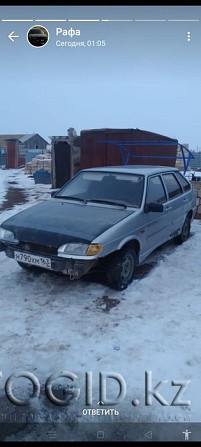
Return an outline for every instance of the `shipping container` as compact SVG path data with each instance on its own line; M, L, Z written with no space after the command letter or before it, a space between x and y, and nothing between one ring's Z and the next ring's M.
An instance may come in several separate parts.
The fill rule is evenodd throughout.
M133 165L138 164L145 165L169 166L174 167L176 161L178 140L170 138L166 136L144 130L136 129L113 129L107 128L103 129L81 130L81 169L102 166L115 166L128 164Z
M55 137L51 137L52 143L52 188L60 188L76 174L80 169L80 137L74 137L71 139L66 136L62 136L58 137L54 136Z

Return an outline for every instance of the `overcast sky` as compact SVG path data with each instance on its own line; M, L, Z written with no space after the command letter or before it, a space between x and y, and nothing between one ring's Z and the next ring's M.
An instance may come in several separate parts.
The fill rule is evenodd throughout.
M190 143L190 150L201 148L201 7L117 7L61 7L39 6L31 7L0 7L0 49L1 53L0 66L0 134L11 133L39 133L45 138L51 135L65 135L69 127L74 127L78 133L83 129L108 127L119 128L138 128L163 134L178 139L180 143ZM27 31L36 24L45 25L51 38L46 46L38 48L31 47L26 39ZM66 42L106 41L106 46L67 47L55 46L58 40ZM99 22L45 22L41 19L99 19ZM56 28L80 30L80 35L75 37L56 35ZM41 20L38 22L2 22L2 19L26 19ZM134 19L130 22L102 22L103 19L117 20ZM141 19L167 20L163 22L137 22ZM20 36L12 42L7 36L12 32ZM187 32L191 32L191 41L187 41ZM199 20L188 22L180 20Z

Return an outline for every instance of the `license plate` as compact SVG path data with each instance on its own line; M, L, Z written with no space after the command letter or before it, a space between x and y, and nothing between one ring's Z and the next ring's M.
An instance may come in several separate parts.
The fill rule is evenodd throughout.
M32 265L43 267L49 269L51 269L51 259L43 257L30 254L28 254L21 252L15 251L14 254L14 259L19 262L21 262Z

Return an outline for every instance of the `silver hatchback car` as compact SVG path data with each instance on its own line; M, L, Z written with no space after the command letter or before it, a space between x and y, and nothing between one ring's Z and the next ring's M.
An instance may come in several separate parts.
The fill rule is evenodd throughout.
M29 269L43 268L64 273L72 279L77 279L91 270L98 264L105 272L107 279L111 286L119 290L125 289L133 280L136 265L142 263L147 256L160 245L173 238L179 244L183 243L189 236L191 223L196 211L196 194L190 182L175 168L147 166L130 166L125 166L92 168L81 171L58 191L52 195L51 199L40 203L17 214L2 223L0 230L0 249L5 251L6 255L16 260L21 267Z

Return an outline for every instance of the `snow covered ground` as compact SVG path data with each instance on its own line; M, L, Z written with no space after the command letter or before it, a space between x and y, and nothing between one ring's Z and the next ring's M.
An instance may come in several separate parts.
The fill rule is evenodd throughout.
M1 348L0 352L2 377L0 390L1 412L8 416L15 411L19 414L32 413L34 419L37 414L40 421L55 420L62 416L70 415L79 421L93 421L108 420L108 416L90 415L83 416L83 408L105 408L98 405L99 397L98 375L100 371L116 372L122 375L127 385L127 395L120 405L108 407L118 409L119 415L112 418L121 421L201 421L201 251L201 222L194 219L189 240L181 246L176 246L171 241L156 251L146 260L146 264L156 265L140 279L139 274L125 292L114 291L96 277L71 282L68 278L47 272L38 275L22 270L15 261L6 257L4 253L0 253L0 326ZM51 185L35 185L33 179L24 174L22 170L0 171L0 209L4 202L3 210L0 215L0 223L11 215L39 201L50 197ZM11 374L26 370L36 375L41 385L41 397L34 399L30 407L15 407L5 396L4 386L7 379ZM45 382L50 375L63 370L71 371L78 376L76 384L82 390L77 401L73 400L67 407L57 407L47 400L44 389ZM169 405L164 407L153 397L152 406L145 406L145 371L152 371L153 387L160 381L169 380L161 385L159 391ZM5 207L6 195L10 187L17 189L26 189L26 201L9 209ZM181 399L191 401L189 406L170 406L171 402L179 388L170 383L175 380L180 381L189 380L189 385ZM86 407L85 398L85 371L93 371L93 407ZM23 393L32 393L32 387L27 379L16 379L14 388L16 396L22 397ZM120 389L114 380L108 379L108 397L115 398ZM5 440L15 440L20 439L17 434L10 434ZM30 431L23 440L33 440L35 435ZM61 378L59 383L72 385L70 381ZM136 399L140 402L135 407L131 402Z

